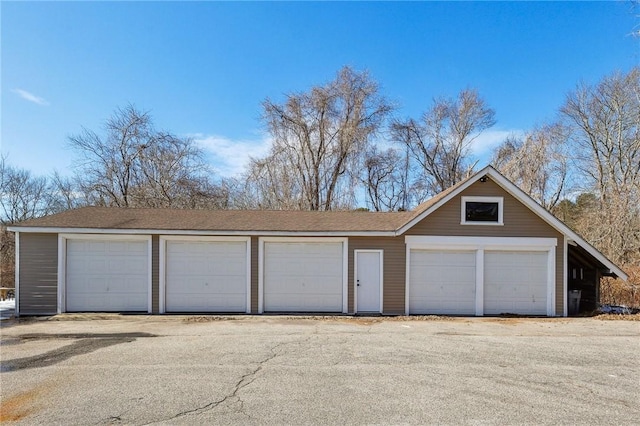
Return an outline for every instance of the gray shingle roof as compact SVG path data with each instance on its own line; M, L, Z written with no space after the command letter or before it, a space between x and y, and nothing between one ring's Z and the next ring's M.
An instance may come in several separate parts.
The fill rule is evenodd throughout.
M415 212L391 212L331 211L283 211L261 210L200 210L178 209L116 208L110 207L85 207L26 221L13 225L17 227L84 228L107 229L222 231L312 232L390 232L400 228Z

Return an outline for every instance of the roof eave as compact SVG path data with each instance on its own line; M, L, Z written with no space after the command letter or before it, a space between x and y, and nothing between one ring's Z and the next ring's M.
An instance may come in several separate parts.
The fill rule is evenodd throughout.
M12 226L7 228L9 231L23 233L47 233L70 234L107 234L120 235L124 234L141 235L141 234L148 235L152 234L165 235L191 235L214 236L228 236L232 235L245 236L356 236L383 237L394 237L396 233L392 230L386 231L368 231L364 230L348 231L284 231L262 230L187 230L165 229L126 229L104 228L78 228L56 227L30 227Z

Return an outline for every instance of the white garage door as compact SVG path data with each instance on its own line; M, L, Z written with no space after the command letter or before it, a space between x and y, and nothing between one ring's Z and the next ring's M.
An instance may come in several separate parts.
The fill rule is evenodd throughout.
M547 252L536 251L532 252L496 252L486 251L485 256L484 299L484 313L488 315L495 315L505 313L509 313L529 315L547 315Z
M328 243L286 243L264 242L264 281L263 285L264 303L264 311L279 312L343 312L343 246L342 242Z
M98 240L68 239L66 245L67 249L66 270L66 310L70 312L77 311L111 311L115 312L136 311L148 311L149 266L148 251L148 240Z
M410 256L409 314L442 314L475 315L475 281L476 277L475 266L476 256L474 251L443 251L417 250L413 249Z
M247 312L247 241L198 242L184 241L167 241L166 250L166 295L165 303L167 312Z

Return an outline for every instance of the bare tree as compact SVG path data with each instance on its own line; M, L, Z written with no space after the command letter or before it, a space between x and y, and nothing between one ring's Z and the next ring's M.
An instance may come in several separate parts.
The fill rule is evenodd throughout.
M190 138L180 138L168 132L155 130L149 113L140 111L131 105L118 110L106 122L104 136L83 128L82 132L69 138L70 145L80 155L76 165L78 188L84 194L89 204L126 207L134 206L157 207L218 207L225 202L219 198L224 196L211 179L211 171L206 164L202 151Z
M563 118L572 131L571 136L575 148L573 152L583 177L584 190L593 190L598 200L598 206L581 218L582 224L579 230L615 261L629 264L640 261L640 68L636 67L626 73L615 73L604 78L596 85L580 84L575 91L569 94L561 110Z
M241 207L275 210L297 210L306 209L306 202L302 195L303 191L299 184L299 177L290 172L290 164L286 163L284 157L273 153L263 159L251 159L248 169L245 175L244 200Z
M552 124L535 129L521 137L512 136L503 142L495 151L492 163L504 175L530 195L546 209L551 211L559 203L565 192L568 175L568 164L567 129L558 124Z
M93 196L92 203L114 206L127 207L133 204L131 191L139 178L137 165L142 152L148 148L153 131L149 113L137 111L131 104L124 108L118 108L114 114L105 123L105 137L101 136L91 130L83 128L81 133L70 137L69 144L80 156L76 165L80 180L80 186Z
M384 151L379 151L377 147L373 146L367 152L364 164L364 176L362 180L366 189L367 199L373 210L378 211L387 211L406 210L408 206L407 190L408 170L407 158L403 156L396 148L389 148Z
M0 217L1 223L5 225L45 215L49 212L48 197L48 180L44 177L33 176L30 171L13 167L8 164L5 157L0 157L0 203L2 210Z
M590 178L590 182L595 185L602 202L612 193L620 194L640 186L640 68L636 67L626 74L616 73L606 77L595 86L580 84L575 91L568 95L561 112L573 131L572 137L581 154L579 164L583 173Z
M72 178L67 176L62 175L57 171L54 172L49 180L49 186L48 195L49 199L48 203L50 212L59 212L83 206L86 200L86 198L81 192L77 185L76 181Z
M326 85L313 87L309 92L289 94L284 104L279 104L268 99L263 102L263 118L274 141L268 157L254 161L249 174L250 181L256 183L256 177L260 176L261 183L256 190L256 196L265 197L259 204L274 208L296 208L308 210L327 210L348 207L354 203L357 174L352 173L362 162L363 154L371 139L377 132L391 110L391 106L379 93L378 84L369 77L368 73L355 71L345 66L338 72L337 77Z
M419 166L422 173L420 177L426 185L425 189L431 195L443 191L471 174L475 166L470 159L470 147L480 133L495 124L494 112L473 88L461 91L456 99L442 98L434 100L433 105L423 115L421 121L411 119L395 122L392 127L393 138L409 148L412 158Z

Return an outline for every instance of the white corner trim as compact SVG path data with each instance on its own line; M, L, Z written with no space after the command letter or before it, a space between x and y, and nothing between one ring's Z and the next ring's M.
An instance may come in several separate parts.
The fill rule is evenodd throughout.
M264 311L264 253L265 255L264 246L264 239L259 237L258 244L258 314L262 314Z
M484 316L484 251L485 250L481 249L476 250L475 269L476 274L475 299L475 316Z
M349 254L348 245L348 237L343 242L343 262L342 269L343 273L342 275L343 283L342 287L343 293L343 300L342 313L347 314L348 312L348 252Z
M14 245L15 253L14 281L15 291L15 308L14 310L16 317L20 317L20 232L15 232L15 247Z
M503 219L504 217L503 213L504 197L488 196L462 196L460 205L461 211L461 225L468 225L491 226L500 226L504 225ZM466 202L473 202L498 203L498 222L466 221Z
M547 316L551 317L556 316L556 272L555 268L556 262L555 263L556 255L556 247L554 246L548 250L547 267Z
M153 313L153 281L153 244L152 237L150 234L148 237L147 249L148 263L148 313L151 314Z
M67 246L66 241L67 240L64 236L59 234L58 237L58 263L57 286L58 299L57 308L57 312L58 314L66 312L66 255L67 251L66 246Z
M159 236L159 281L158 285L159 299L159 314L166 314L166 297L165 299L166 291L166 238L163 236Z
M564 235L563 242L563 311L562 316L567 317L568 315L568 238Z
M384 250L380 250L380 314L384 313Z
M410 312L410 272L411 268L410 267L411 263L410 260L411 248L409 244L405 244L405 315L408 316Z
M247 279L246 286L246 307L245 314L251 314L251 281L252 277L251 270L251 237L246 237L246 275Z

